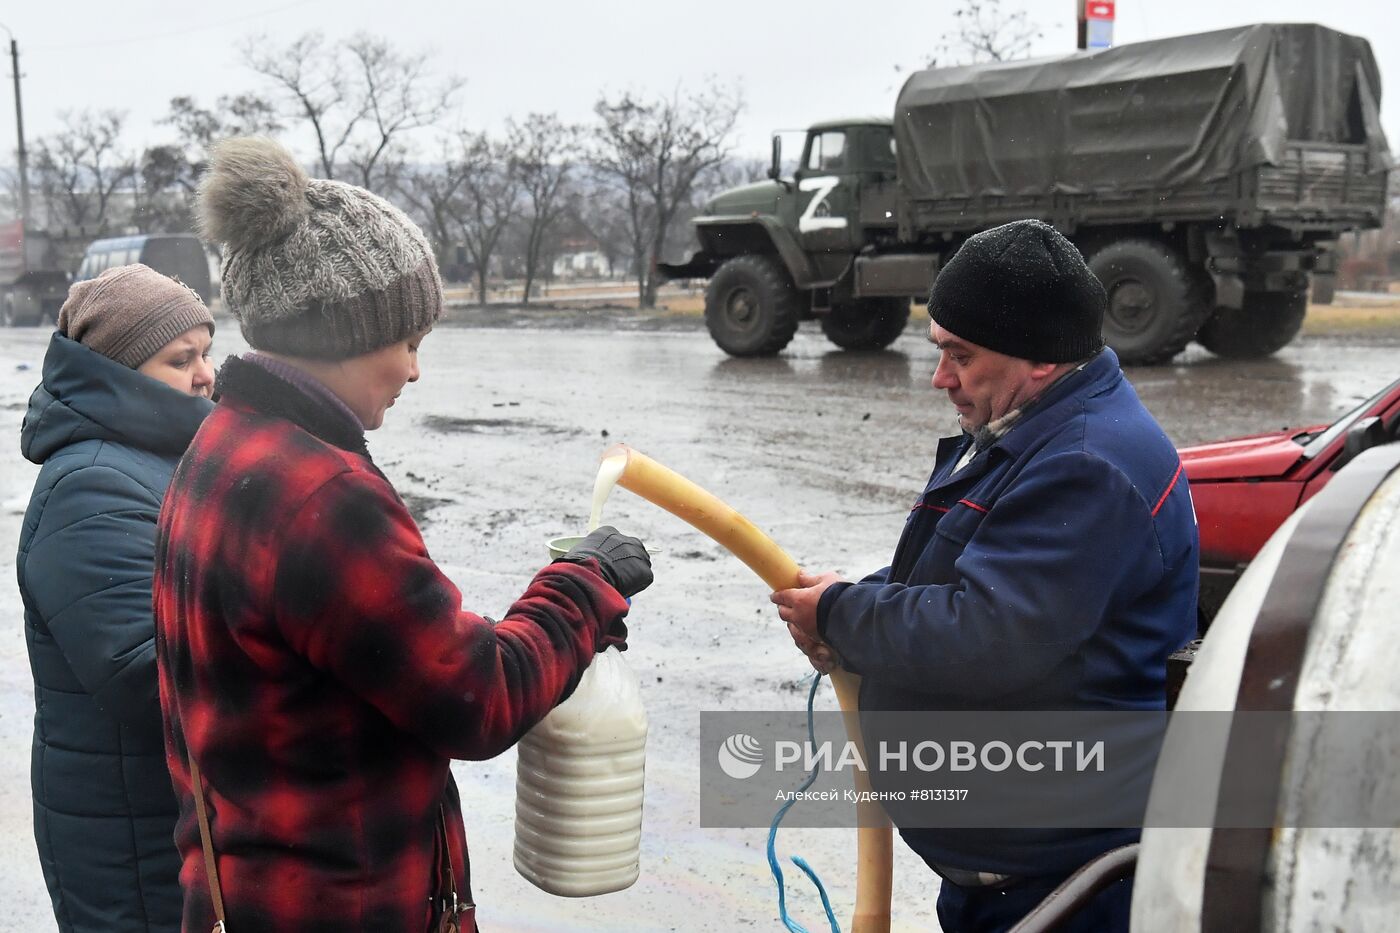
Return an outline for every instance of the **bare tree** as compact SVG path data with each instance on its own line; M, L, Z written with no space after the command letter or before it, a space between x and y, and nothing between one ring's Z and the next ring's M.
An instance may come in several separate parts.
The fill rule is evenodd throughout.
M626 248L631 273L638 283L639 302L645 308L645 275L648 252L647 248L648 234L655 224L655 208L646 195L647 158L642 145L638 144L617 154L613 159L595 155L595 166L598 174L606 179L619 200L620 214L627 239Z
M930 58L927 67L963 65L997 61L1008 61L1029 56L1034 43L1043 37L1043 32L1037 24L1029 20L1026 10L1019 8L1009 12L1003 9L1001 0L968 0L954 12L954 28L942 34L937 51Z
M168 115L158 122L175 128L176 142L150 147L142 154L139 171L144 210L139 222L143 230L187 230L192 228L193 199L199 179L206 167L210 148L215 141L228 136L277 133L282 127L272 102L256 94L220 95L212 108L201 107L192 97L182 96L171 99Z
M338 48L328 46L320 33L307 33L281 49L272 45L266 36L251 36L243 41L242 52L246 65L271 81L287 97L287 118L307 122L316 140L319 174L334 180L340 152L350 140L361 120L366 116L368 105L362 96L353 92Z
M398 147L406 133L431 125L447 113L464 81L454 76L433 84L428 75L429 56L401 53L384 40L362 33L343 43L329 44L320 33L309 33L280 48L263 37L249 37L241 47L246 65L272 82L284 98L286 119L309 126L315 141L320 176L327 178L348 177L365 187L384 192L394 189L394 176L404 161Z
M580 146L579 128L562 123L555 114L529 114L523 123L508 121L507 142L512 154L524 199L524 284L523 303L528 303L546 245L566 209L565 187Z
M41 139L35 145L32 165L37 181L39 200L43 203L48 226L82 226L87 219L89 207L82 183L83 173L78 163L78 151L71 139L55 138L51 140Z
M406 165L398 174L395 186L396 193L409 207L410 211L424 228L434 248L440 268L445 276L453 275L452 249L455 214L461 211L457 206L465 179L466 163L452 144L444 144L438 159L435 163Z
M351 39L346 47L355 68L354 92L361 97L365 123L364 140L352 148L347 159L358 175L358 184L375 190L376 170L396 140L409 131L432 125L449 111L454 97L465 82L454 76L431 88L425 71L428 59L420 55L404 55L396 51L384 40L362 33Z
M219 96L212 108L200 107L193 97L183 96L171 98L168 115L158 122L175 128L180 145L193 154L202 158L217 140L229 136L275 134L284 128L274 104L269 98L253 93Z
M753 156L740 156L725 159L698 177L693 194L693 200L701 203L716 194L729 189L767 179L770 162L768 158Z
M1035 43L1045 36L1039 25L1031 21L1023 7L1008 12L1002 8L1001 0L966 0L962 7L954 11L954 28L943 33L934 52L926 56L924 61L911 69L895 64L896 73L943 66L957 66L996 61L1008 61L1029 56Z
M464 245L475 267L478 283L478 300L481 305L487 304L487 291L491 260L503 234L518 212L520 199L519 177L508 147L482 133L463 133L460 138L462 194L450 203L450 212L459 227Z
M607 263L610 276L626 266L636 267L632 251L631 224L628 204L620 191L593 178L583 180L568 192L565 209L568 224L594 241Z
M112 110L63 114L64 128L39 142L36 147L36 165L40 191L48 206L51 222L104 232L117 222L112 210L116 193L122 185L131 183L136 173L135 162L130 153L121 147L120 138L124 129L125 114Z
M988 61L1005 61L1029 56L1034 41L1044 37L1036 23L1030 22L1024 8L1009 12L1002 11L1001 0L968 0L965 4L954 12L955 28L943 37L944 48L959 60L950 63L974 63Z
M142 153L138 173L141 209L134 219L141 232L172 232L189 230L193 227L192 198L194 178L191 166L183 150L178 145L157 145L149 148Z
M594 108L598 119L593 160L599 172L624 194L638 278L639 304L645 308L654 308L659 281L654 265L663 252L678 209L688 201L699 176L724 161L742 101L737 91L713 86L700 94L682 96L679 90L670 97L643 101L629 92L616 99L600 98Z

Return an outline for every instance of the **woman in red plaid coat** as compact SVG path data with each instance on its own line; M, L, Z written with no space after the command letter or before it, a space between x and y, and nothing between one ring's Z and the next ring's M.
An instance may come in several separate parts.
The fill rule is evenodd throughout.
M487 759L506 749L572 691L595 652L625 640L625 599L651 582L650 562L640 542L605 528L537 575L499 624L462 610L460 593L431 560L409 511L366 451L364 432L377 427L403 387L418 378L416 351L441 311L441 289L431 250L419 230L399 211L360 187L308 178L285 151L269 140L241 139L222 143L202 184L199 209L206 234L223 247L222 293L254 352L226 361L216 386L221 398L176 471L161 514L153 595L168 764L182 809L175 837L183 860L184 930L205 933L216 921L194 801L203 796L228 928L235 933L321 930L408 931L434 928L455 883L459 903L470 903L464 828L449 759Z

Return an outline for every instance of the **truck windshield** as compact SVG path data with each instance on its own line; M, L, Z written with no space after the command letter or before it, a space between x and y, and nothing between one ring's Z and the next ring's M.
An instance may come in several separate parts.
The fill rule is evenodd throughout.
M846 168L846 134L842 131L826 131L812 136L807 165L809 170L837 172Z

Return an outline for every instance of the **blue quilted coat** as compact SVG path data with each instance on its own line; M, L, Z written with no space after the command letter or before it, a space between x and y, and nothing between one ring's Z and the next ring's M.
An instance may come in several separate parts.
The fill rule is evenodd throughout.
M21 433L22 454L41 468L21 530L16 564L37 707L31 760L35 840L60 931L177 931L181 920L179 861L172 837L177 810L165 761L158 696L151 591L157 517L173 469L213 404L182 394L55 332L45 358L41 384L32 395Z

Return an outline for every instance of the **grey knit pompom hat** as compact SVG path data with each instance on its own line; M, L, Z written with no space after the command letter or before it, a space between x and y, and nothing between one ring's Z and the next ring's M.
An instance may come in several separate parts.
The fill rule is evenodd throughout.
M401 211L369 191L346 183L309 178L288 151L271 139L252 137L227 139L214 146L208 170L201 180L196 213L203 236L222 247L221 286L225 306L238 318L243 335L254 348L314 359L348 359L393 344L431 326L442 313L441 283L432 250L419 228Z

